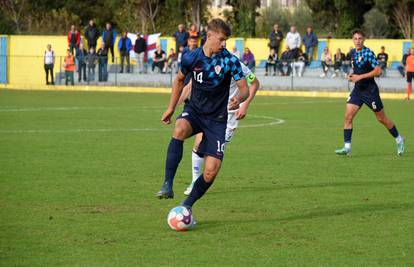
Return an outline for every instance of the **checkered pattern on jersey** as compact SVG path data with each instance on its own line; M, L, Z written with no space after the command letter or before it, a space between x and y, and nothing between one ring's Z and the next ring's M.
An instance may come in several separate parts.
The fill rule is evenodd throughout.
M379 64L377 59L374 53L369 48L365 47L363 47L360 51L356 51L354 48L351 52L352 57L351 58L352 62L352 66L355 74L362 74L370 72Z

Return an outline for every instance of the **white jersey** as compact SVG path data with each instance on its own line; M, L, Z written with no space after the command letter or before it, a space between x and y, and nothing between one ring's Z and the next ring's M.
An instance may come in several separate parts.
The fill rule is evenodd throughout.
M233 78L231 81L230 87L229 98L229 103L231 99L239 94L239 91L235 80ZM248 78L252 72L244 63L240 62L242 69L242 71L248 82ZM236 112L236 110L230 110L227 112L232 113Z

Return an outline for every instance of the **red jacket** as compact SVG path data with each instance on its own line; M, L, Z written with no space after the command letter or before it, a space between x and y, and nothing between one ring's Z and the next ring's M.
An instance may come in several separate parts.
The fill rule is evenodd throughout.
M79 31L75 31L76 43L77 47L80 43L80 41L81 37ZM68 42L69 46L71 42L71 34L72 34L70 30L68 33Z

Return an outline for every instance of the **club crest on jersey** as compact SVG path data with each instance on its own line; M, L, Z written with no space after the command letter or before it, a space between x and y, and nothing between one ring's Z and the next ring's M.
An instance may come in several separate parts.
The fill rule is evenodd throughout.
M220 68L222 67L218 65L216 66L215 66L214 70L215 68L215 73L218 75L220 72L222 68Z

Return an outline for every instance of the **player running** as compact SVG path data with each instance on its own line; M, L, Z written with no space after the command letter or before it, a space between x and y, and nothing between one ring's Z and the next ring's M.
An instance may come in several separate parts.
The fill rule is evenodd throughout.
M246 116L247 110L257 91L260 85L260 84L254 73L245 65L241 62L240 62L244 76L246 77L247 82L249 86L249 95L248 99L241 104L239 109L235 110L229 110L228 113L225 141L225 146L231 141L238 126L238 122ZM195 137L192 153L192 181L191 183L184 192L185 195L189 195L193 187L194 183L201 174L201 172L204 162L204 155L198 152L200 143L202 139L203 134L199 132ZM230 89L229 103L232 98L238 95L239 92L236 83L236 81L232 78ZM191 92L191 82L189 85L185 86L182 94L180 98L179 104L189 97Z
M381 68L379 65L375 55L370 49L364 46L365 37L363 32L359 30L355 30L352 34L352 38L356 49L351 49L351 61L353 69L353 74L348 75L348 79L355 84L347 102L344 121L344 147L335 151L336 154L341 155L350 155L351 151L351 140L353 125L353 120L363 104L366 104L374 113L378 121L384 125L395 139L397 144L397 153L400 157L404 152L404 139L398 132L394 123L386 116L380 96L378 87L373 77L379 76L381 73Z
M412 81L414 77L414 48L410 48L410 52L406 60L406 69L407 87L407 95L406 100L410 100L410 98L412 87Z
M194 50L183 55L181 68L174 81L169 106L162 116L161 121L165 124L169 124L184 86L185 77L190 71L192 75L192 97L186 104L182 113L177 118L172 137L167 152L164 184L157 194L157 198L173 198L173 180L177 169L182 157L184 140L195 134L202 132L203 136L200 146L203 150L199 152L205 155L205 165L204 172L196 181L190 194L181 205L192 207L195 202L204 195L213 182L221 166L224 154L224 149L227 120L227 105L230 110L238 109L240 103L246 100L249 95L247 84L238 58L231 54L225 49L226 39L232 34L229 27L222 19L212 19L208 25L207 40L203 47ZM232 98L228 105L230 83L232 78L236 81L239 91L239 95Z

